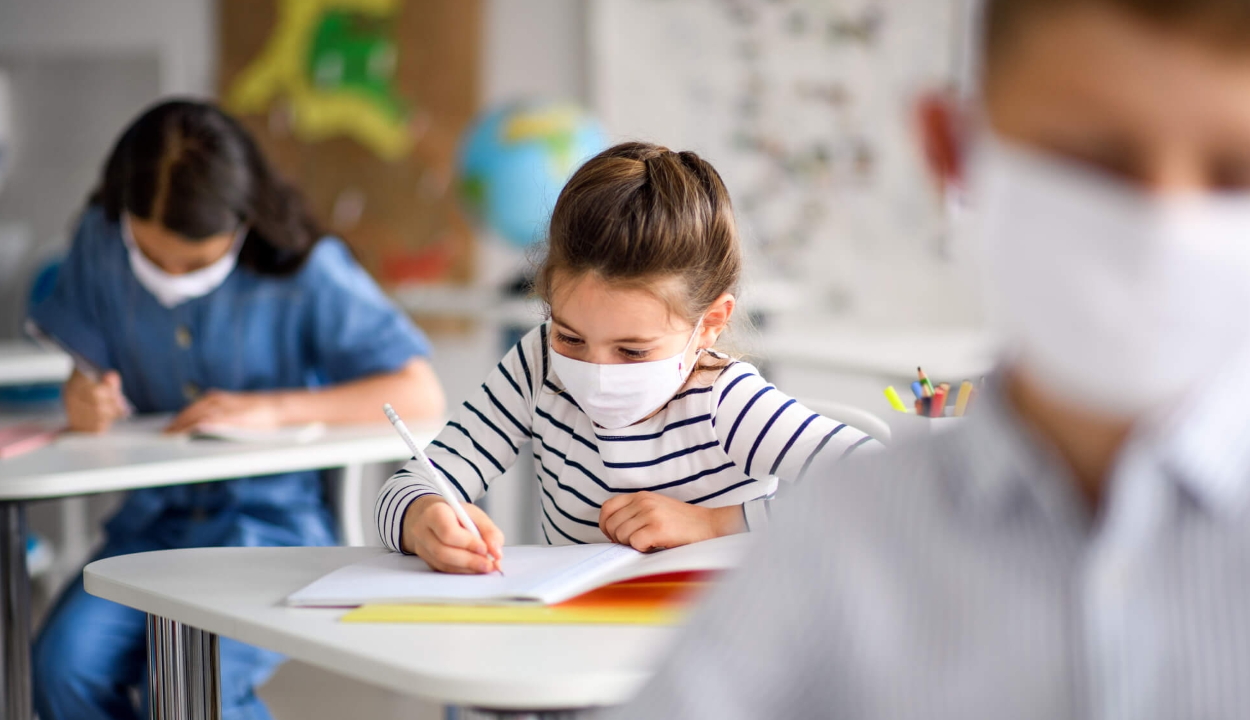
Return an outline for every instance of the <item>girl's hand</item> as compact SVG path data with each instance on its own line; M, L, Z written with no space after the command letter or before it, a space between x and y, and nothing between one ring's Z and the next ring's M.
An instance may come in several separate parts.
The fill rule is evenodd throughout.
M183 410L165 430L169 433L185 433L204 426L222 426L265 429L280 427L284 421L278 396L270 393L233 393L212 391Z
M477 539L459 523L450 505L437 495L427 495L412 502L405 512L400 545L405 551L416 555L437 571L458 574L483 574L496 571L502 558L503 534L480 508L466 503L463 507L482 535L482 540Z
M599 522L601 530L613 542L630 546L642 552L670 548L746 531L742 507L704 508L651 492L614 496L602 505Z
M75 370L63 388L63 396L69 427L72 431L83 432L100 433L108 430L115 421L126 416L130 412L122 394L120 377L116 371L108 371L97 384L76 370Z

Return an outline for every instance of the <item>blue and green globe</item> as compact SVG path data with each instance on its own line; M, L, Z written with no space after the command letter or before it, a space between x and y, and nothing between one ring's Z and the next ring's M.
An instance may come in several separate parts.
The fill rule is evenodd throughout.
M560 191L574 171L587 160L607 147L607 135L600 124L577 106L565 103L525 102L509 105L484 114L468 131L461 147L459 185L461 195L471 214L481 223L515 246L526 247L544 239L551 214Z

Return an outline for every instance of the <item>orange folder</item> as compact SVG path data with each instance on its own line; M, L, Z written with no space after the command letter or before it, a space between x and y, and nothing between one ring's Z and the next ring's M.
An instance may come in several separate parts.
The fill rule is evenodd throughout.
M524 624L591 625L679 625L688 611L712 584L717 574L712 572L686 572L639 578L602 587L562 603L549 606L367 605L346 613L339 620L350 623Z

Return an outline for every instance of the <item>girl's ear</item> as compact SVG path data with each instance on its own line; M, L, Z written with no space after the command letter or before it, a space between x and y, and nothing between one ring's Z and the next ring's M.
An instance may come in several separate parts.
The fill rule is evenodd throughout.
M726 330L728 326L736 305L736 300L732 294L726 293L717 298L704 314L702 327L698 340L698 347L705 349L714 346L720 334Z

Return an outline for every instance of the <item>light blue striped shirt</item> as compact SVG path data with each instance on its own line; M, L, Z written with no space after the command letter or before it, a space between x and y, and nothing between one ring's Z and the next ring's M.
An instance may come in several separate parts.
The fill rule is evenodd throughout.
M1091 514L1063 465L1043 442L1028 432L994 392L987 392L975 415L961 428L822 471L779 505L772 526L746 566L715 593L648 687L615 718L922 718L1103 719L1250 718L1250 415L1238 395L1212 393L1130 439L1113 473L1101 514Z

